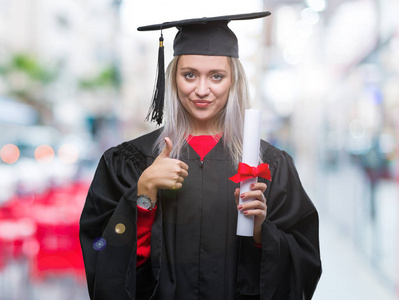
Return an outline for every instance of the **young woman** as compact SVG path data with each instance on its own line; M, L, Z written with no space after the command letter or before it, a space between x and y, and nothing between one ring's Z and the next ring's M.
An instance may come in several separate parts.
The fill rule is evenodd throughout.
M292 160L288 154L262 140L260 160L270 165L272 181L261 179L251 187L250 192L240 194L237 184L228 179L236 173L242 152L243 112L250 106L244 71L238 59L238 49L236 37L227 26L228 21L268 16L269 12L255 14L180 21L161 24L159 29L176 26L179 30L174 43L175 57L166 71L166 118L164 127L136 139L107 150L101 159L90 189L81 218L81 242L85 263L89 292L92 299L311 299L321 273L318 236L318 213L302 187ZM255 217L253 237L240 237L235 234L238 210ZM238 197L256 199L237 206Z

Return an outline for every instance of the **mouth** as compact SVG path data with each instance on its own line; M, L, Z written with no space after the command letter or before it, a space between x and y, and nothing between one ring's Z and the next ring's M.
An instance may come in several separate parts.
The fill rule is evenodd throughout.
M208 106L213 103L211 102L213 101L204 100L191 100L191 101L196 107L203 108Z

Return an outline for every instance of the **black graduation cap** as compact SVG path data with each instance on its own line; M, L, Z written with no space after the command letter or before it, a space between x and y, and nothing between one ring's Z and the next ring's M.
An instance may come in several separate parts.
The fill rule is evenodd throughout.
M156 121L159 126L162 123L164 100L165 81L164 66L164 54L162 30L175 27L179 30L175 37L173 46L174 52L174 56L191 54L202 55L210 55L234 57L238 58L238 42L236 36L227 25L231 20L246 20L266 17L270 15L269 11L252 13L222 16L206 18L196 18L139 27L138 31L146 31L161 30L161 36L159 40L158 67L157 82L154 90L152 104L146 119L147 121L151 114L151 121Z

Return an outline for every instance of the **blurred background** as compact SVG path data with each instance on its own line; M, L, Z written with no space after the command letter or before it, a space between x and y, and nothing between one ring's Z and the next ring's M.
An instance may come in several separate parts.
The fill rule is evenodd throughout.
M270 10L273 16L263 20L239 21L230 24L240 40L240 58L247 72L254 107L262 110L263 120L262 137L294 156L302 182L320 213L320 233L323 274L313 299L399 299L398 241L399 237L399 167L398 163L399 111L399 0L298 0L200 1L200 5L191 1L83 0L0 0L0 300L37 299L88 299L78 236L78 222L90 181L102 153L107 148L155 129L155 125L144 122L150 102L155 77L159 32L136 32L138 26L187 18ZM166 62L172 58L172 43L176 29L164 30Z

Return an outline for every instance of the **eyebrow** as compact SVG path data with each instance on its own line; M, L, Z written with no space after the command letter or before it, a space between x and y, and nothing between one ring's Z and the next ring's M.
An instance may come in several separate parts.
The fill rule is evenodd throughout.
M228 73L228 71L224 69L212 69L207 72L209 73ZM197 71L198 73L198 69L190 67L183 67L178 70L183 71Z

